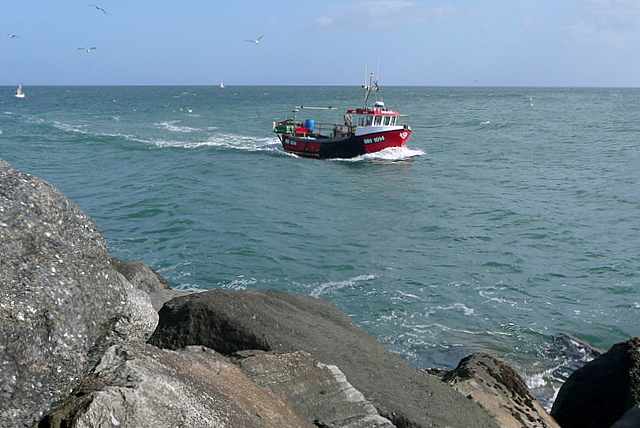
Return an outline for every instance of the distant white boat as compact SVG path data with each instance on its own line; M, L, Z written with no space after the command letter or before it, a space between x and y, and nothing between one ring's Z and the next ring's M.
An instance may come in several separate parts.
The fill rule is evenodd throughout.
M19 85L16 90L16 92L14 96L17 98L25 98L25 95L22 90L22 84L19 84Z
M221 82L220 84L220 88L225 88L225 85Z

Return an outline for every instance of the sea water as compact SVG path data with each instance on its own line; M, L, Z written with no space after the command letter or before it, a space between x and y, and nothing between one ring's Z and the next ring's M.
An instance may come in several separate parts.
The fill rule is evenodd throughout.
M26 99L14 99L14 88L0 87L0 156L18 169L49 181L93 218L106 237L112 255L127 260L140 259L163 275L173 288L189 290L230 289L274 289L322 298L349 314L359 326L418 367L450 369L471 352L486 352L514 366L546 406L571 370L588 359L586 354L558 345L557 336L566 333L602 350L639 334L640 293L640 89L597 88L382 87L386 106L410 115L413 133L406 147L352 159L312 160L285 154L272 130L273 122L290 116L294 105L335 106L341 112L361 106L363 93L360 87L25 87Z

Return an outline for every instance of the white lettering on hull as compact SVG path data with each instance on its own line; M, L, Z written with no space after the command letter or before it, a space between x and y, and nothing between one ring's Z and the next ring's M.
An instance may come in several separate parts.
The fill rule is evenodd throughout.
M383 135L379 136L378 136L371 138L364 138L364 143L365 145L370 144L382 142L386 140L385 136Z

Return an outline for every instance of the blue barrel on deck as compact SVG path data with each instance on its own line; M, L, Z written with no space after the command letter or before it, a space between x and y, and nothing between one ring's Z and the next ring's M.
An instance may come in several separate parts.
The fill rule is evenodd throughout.
M313 132L314 130L315 125L315 121L313 120L308 119L306 120L305 121L305 128L306 128L310 131L308 132Z

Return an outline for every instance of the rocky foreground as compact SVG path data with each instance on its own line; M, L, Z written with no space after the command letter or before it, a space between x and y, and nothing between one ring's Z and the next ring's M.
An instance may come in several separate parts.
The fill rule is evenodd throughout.
M0 427L461 427L640 427L640 338L617 344L608 352L575 372L561 389L550 416L527 389L525 383L511 367L488 355L475 354L463 359L455 370L438 376L413 367L356 326L347 315L320 299L268 290L214 290L190 295L170 289L165 280L141 262L127 262L110 257L105 240L92 219L51 185L31 175L21 173L0 158Z

